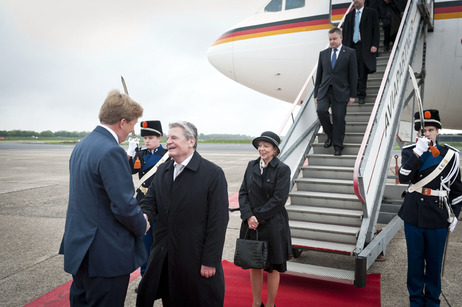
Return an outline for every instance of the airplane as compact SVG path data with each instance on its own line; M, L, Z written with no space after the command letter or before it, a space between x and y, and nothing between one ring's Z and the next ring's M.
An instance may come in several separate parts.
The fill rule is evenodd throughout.
M396 181L399 158L394 148L397 140L400 146L414 139L410 119L420 107L438 109L444 129L462 129L462 122L458 117L462 110L460 101L462 78L462 2L451 0L408 0L392 52L383 52L383 43L379 49L380 71L369 75L367 104L354 103L348 106L344 153L341 157L332 156L332 150L323 146L327 136L321 132L312 91L319 52L328 46L328 30L342 23L344 15L352 8L352 2L343 0L270 0L258 12L232 27L215 41L208 49L208 61L225 76L256 91L292 104L292 111L299 105L298 112L292 116L293 123L283 138L279 159L290 167L292 190L286 205L292 237L292 245L295 259L304 251L315 251L354 256L354 264L343 261L324 266L324 258L307 257L308 265L298 262L288 262L288 272L297 275L340 282L352 283L358 288L366 285L366 271L379 255L385 255L387 244L402 227L402 221L397 214L402 203L401 196L408 186ZM408 130L407 139L402 139L402 130Z
M253 15L232 27L217 39L208 49L208 61L220 72L231 79L254 90L275 98L292 103L315 65L320 51L328 46L327 31L339 23L350 6L351 1L337 0L271 0ZM438 109L445 128L462 129L462 122L459 117L462 111L460 100L462 79L462 1L434 0L434 31L427 33L427 45L425 91L424 107ZM420 70L421 60L417 57L413 65L415 72ZM423 53L417 51L418 56Z

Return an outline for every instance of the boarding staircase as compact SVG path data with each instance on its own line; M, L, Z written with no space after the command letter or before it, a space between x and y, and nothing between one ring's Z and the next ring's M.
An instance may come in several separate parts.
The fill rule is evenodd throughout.
M346 118L346 132L342 156L334 156L332 148L324 148L325 134L320 132L313 95L315 67L294 103L294 107L303 101L295 118L292 110L287 118L293 118L293 123L286 135L281 146L281 160L290 166L292 173L292 188L286 208L289 216L289 222L295 259L288 262L288 273L313 278L354 284L358 288L366 285L366 272L379 255L385 254L386 246L403 224L396 215L405 186L396 184L395 180L388 179L393 148L395 144L402 111L413 95L406 92L409 78L408 66L412 64L418 41L429 25L432 2L411 0L407 6L392 52L384 52L380 48L377 60L377 72L369 75L366 102L363 106L356 103L348 106ZM379 232L377 222L383 223ZM309 256L301 256L308 250Z

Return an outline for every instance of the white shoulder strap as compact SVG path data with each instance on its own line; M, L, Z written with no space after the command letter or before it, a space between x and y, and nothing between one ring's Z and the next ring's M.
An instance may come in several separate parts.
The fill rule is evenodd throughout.
M163 156L141 179L139 179L138 176L133 176L133 182L135 190L135 194L136 196L136 191L140 188L142 184L156 172L158 167L169 158L168 150Z
M411 184L408 189L408 192L414 192L421 189L422 188L427 184L437 177L443 170L451 160L455 153L453 150L448 150L442 161L440 163L430 174L423 179L419 181L415 184Z

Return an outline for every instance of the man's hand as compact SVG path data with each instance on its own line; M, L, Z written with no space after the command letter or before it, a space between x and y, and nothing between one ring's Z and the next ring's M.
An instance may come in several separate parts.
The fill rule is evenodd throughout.
M146 221L146 227L145 236L146 234L150 228L150 225L148 217L146 214L143 214L144 217Z
M372 54L373 53L376 53L377 51L377 47L373 46L372 46L370 50Z
M130 138L129 141L129 146L127 151L127 155L131 157L133 157L135 153L137 146L138 148L139 143L139 139L137 138Z
M348 104L352 104L355 100L355 98L354 97L350 97L349 102L348 100Z
M430 140L425 137L420 137L417 142L416 145L417 146L413 149L414 153L420 157L424 152L428 151L429 145Z
M247 221L249 229L253 229L254 230L258 227L259 223L256 217L254 216L253 216L249 218L248 217Z
M458 221L457 216L456 218L455 216L453 221L449 226L450 233L451 232L453 232L455 228Z
M216 273L216 268L214 267L210 267L202 265L201 266L201 275L202 277L207 278L213 277Z

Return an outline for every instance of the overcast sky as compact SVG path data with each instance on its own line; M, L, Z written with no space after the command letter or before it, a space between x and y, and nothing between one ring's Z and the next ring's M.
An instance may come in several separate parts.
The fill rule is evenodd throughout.
M130 96L142 105L145 111L142 120L160 119L166 133L168 123L177 120L187 120L193 122L201 134L224 133L256 136L266 130L277 131L291 105L249 89L227 78L212 67L206 56L208 47L222 34L234 25L257 11L267 1L263 0L192 0L169 1L139 0L132 1L112 0L87 0L73 1L51 0L1 0L0 5L0 130L11 130L15 129L41 131L47 130L90 131L98 124L98 111L110 89L116 88L123 91L119 76L124 76Z

